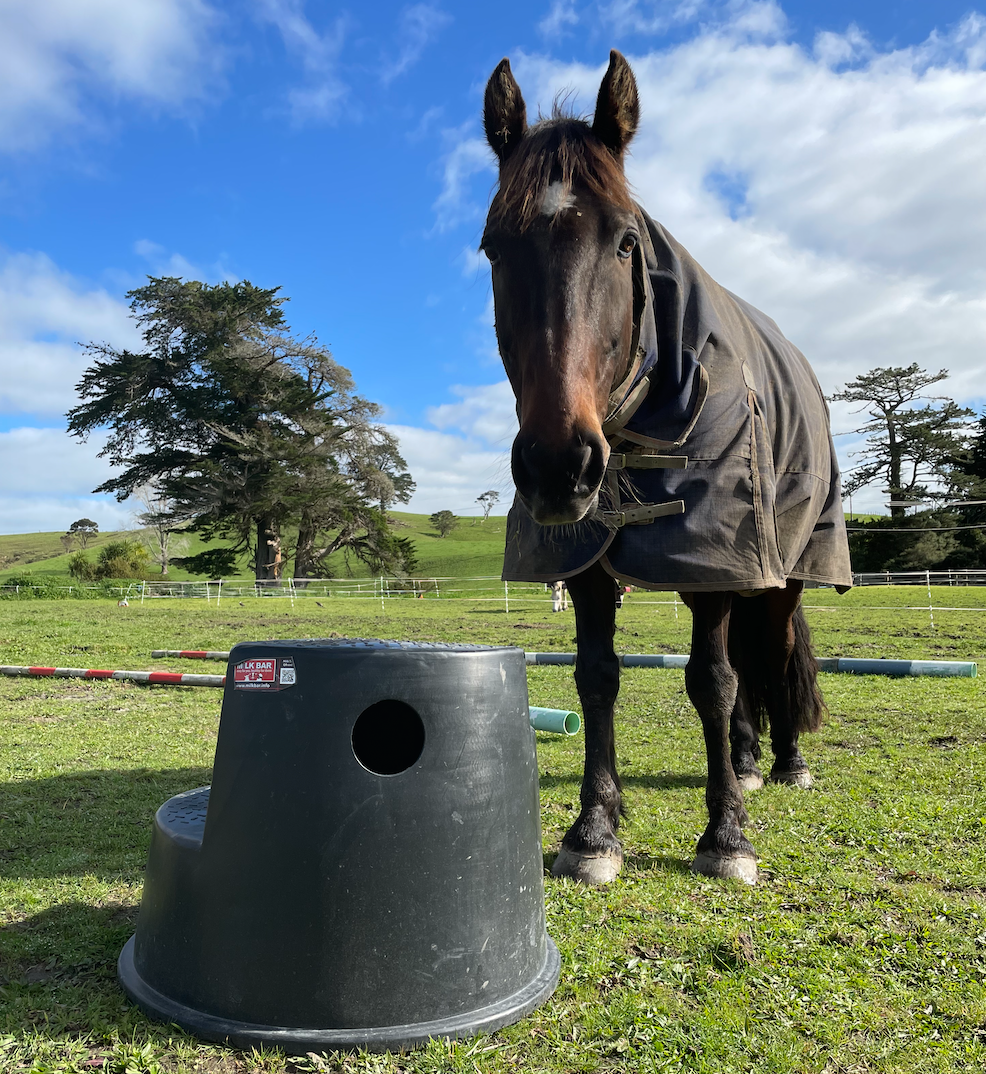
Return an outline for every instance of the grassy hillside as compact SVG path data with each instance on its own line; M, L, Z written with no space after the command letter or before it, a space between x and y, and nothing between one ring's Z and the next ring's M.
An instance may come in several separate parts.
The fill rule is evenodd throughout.
M398 534L411 538L417 551L419 576L462 577L500 574L505 535L506 517L491 517L485 522L478 518L467 517L445 538L440 537L428 521L428 515L392 511ZM47 578L67 578L70 553L66 553L60 542L61 532L0 536L0 585L11 576L29 574ZM329 562L333 577L367 577L369 573L364 565L337 553ZM89 546L89 555L94 558L100 546L114 540L139 536L133 531L99 533ZM193 555L209 547L222 547L222 542L205 542L195 534L187 536L188 548L176 555ZM237 576L245 578L253 576L250 556L242 555ZM188 580L193 576L173 566L167 575L170 580ZM159 568L152 567L147 580L160 579ZM284 542L290 552L293 535L288 534Z
M69 559L75 550L66 553L60 542L61 532L51 532L0 536L0 585L11 576L36 575L43 578L68 578ZM103 531L90 541L86 551L91 559L95 560L100 547L114 540L139 539L139 531ZM196 535L187 535L188 548L175 555L193 555L209 547L221 546L222 542L205 542ZM193 576L173 566L168 577L174 580L187 580ZM151 580L160 577L159 568L152 565L147 577ZM250 572L245 555L242 569L244 576Z
M442 538L428 521L428 515L399 512L391 512L398 524L397 531L400 535L410 537L415 546L419 564L416 572L417 576L460 577L500 575L505 539L506 518L492 516L484 522L480 518L464 517L451 533ZM346 575L346 567L340 555L332 563L334 571L340 577ZM353 564L354 574L367 574L361 564Z

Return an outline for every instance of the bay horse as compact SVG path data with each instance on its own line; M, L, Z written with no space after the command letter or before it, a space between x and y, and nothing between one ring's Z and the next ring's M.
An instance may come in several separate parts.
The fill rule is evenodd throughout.
M576 682L585 717L585 763L580 814L565 836L552 873L594 885L615 878L624 860L617 832L624 809L616 760L614 718L620 663L614 649L614 579L653 590L679 590L693 617L691 653L685 674L687 693L702 722L707 753L709 821L691 868L702 875L757 881L756 851L741 829L749 822L742 792L762 787L759 736L769 728L774 759L769 779L807 788L812 778L799 748L799 735L818 728L824 709L800 597L808 580L848 588L852 581L837 465L824 398L805 359L766 316L714 282L678 243L632 200L623 170L624 154L639 124L636 80L626 59L614 49L600 87L592 124L558 112L529 128L523 97L506 58L496 67L485 89L484 126L500 170L481 245L491 264L498 346L515 397L519 427L510 459L517 494L509 516L503 579L567 583L575 606L577 633Z

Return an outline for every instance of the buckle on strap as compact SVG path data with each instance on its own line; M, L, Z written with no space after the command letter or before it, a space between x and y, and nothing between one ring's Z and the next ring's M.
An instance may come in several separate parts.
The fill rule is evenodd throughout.
M664 468L683 469L687 468L688 456L677 456L637 453L618 453L612 452L606 468L614 471L632 468L637 469L651 469Z
M659 517L684 513L685 505L683 500L676 500L655 504L634 506L630 504L623 504L620 511L612 511L600 512L596 517L606 524L614 526L618 528L626 525L643 524L648 523Z

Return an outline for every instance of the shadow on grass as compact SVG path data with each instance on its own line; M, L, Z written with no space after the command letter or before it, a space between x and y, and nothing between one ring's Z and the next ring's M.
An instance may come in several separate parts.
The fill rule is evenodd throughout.
M631 853L624 856L624 869L642 872L671 872L681 874L690 874L690 861L668 855L658 854ZM559 851L551 851L543 854L543 862L545 871L548 875L558 856Z
M164 1049L184 1034L175 1027L152 1023L123 993L116 976L117 959L124 945L134 931L138 908L115 901L93 905L72 900L0 928L0 1031L30 1040L40 1031L48 1038L90 1038L94 1053L103 1056L113 1047L110 1039L101 1047L99 1038L146 1040Z
M6 992L11 988L35 986L80 985L97 980L115 980L116 958L134 929L139 908L117 902L93 904L72 901L58 905L0 928L0 983Z
M641 872L669 872L690 875L692 861L664 854L631 853L625 856L625 866Z
M685 773L654 773L643 775L621 775L620 779L623 787L628 788L655 790L696 789L706 787L707 780L705 776ZM539 778L540 789L569 788L578 788L581 784L582 772L573 772L569 774L541 774Z
M0 784L0 873L6 881L88 875L139 882L145 862L155 811L168 797L211 782L211 770L203 766L174 769L96 770Z

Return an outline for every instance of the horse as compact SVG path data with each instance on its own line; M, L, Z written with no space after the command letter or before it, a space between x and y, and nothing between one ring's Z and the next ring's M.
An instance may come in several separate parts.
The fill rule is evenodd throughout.
M759 738L769 726L773 781L804 788L813 783L798 737L819 727L825 708L800 597L806 581L848 588L852 583L838 469L824 397L806 360L768 317L716 283L631 197L624 171L624 155L639 123L639 97L631 65L613 49L591 122L555 111L529 127L522 93L506 58L494 70L485 89L483 126L500 171L480 246L491 264L497 344L515 398L519 428L510 453L516 495L509 513L503 579L549 582L565 579L574 604L577 630L576 683L585 716L585 762L578 817L565 835L551 873L587 884L606 884L619 874L624 856L617 832L625 810L616 760L614 711L621 665L615 650L614 581L654 590L678 590L693 614L685 687L703 727L708 765L706 798L709 820L690 868L698 874L757 882L757 852L743 831L749 820L743 794L763 786Z

